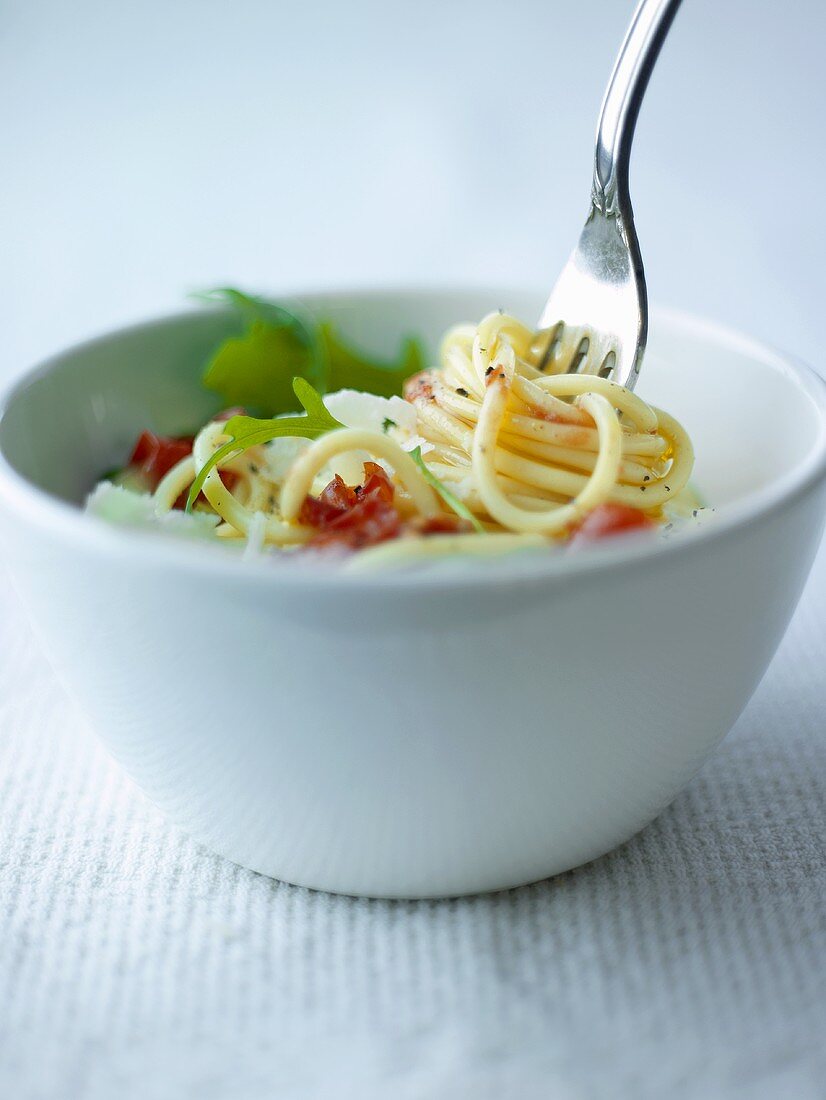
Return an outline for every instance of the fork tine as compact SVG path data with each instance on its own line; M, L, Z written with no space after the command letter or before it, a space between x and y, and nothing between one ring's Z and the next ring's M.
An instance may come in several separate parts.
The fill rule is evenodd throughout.
M560 321L554 325L537 330L533 341L529 349L532 365L542 373L554 373L550 369L557 355L564 331L564 323Z
M603 342L595 331L584 326L567 325L560 321L555 324L540 330L536 335L531 351L533 365L542 373L598 373L611 349L603 346Z

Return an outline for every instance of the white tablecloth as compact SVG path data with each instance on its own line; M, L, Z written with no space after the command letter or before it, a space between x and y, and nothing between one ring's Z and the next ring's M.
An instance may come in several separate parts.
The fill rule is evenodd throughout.
M0 1096L12 1100L313 1097L570 1099L823 1098L826 1079L824 856L826 554L822 554L803 603L770 672L731 736L668 811L624 848L578 871L516 891L455 901L394 903L334 897L274 882L216 858L170 826L108 759L56 684L5 584L0 601Z

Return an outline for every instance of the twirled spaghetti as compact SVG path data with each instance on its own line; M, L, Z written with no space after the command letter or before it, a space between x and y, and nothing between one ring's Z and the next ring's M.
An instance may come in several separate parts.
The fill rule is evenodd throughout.
M285 548L338 545L361 552L362 564L460 552L488 554L566 540L602 508L625 516L619 527L650 526L663 522L686 488L694 461L689 435L676 420L610 380L590 374L546 374L535 366L534 333L509 315L494 312L477 325L457 325L443 339L439 366L412 377L405 387L405 403L391 398L381 428L357 416L340 416L344 425L313 440L282 440L227 452L205 475L199 509L216 515L215 538L254 539L258 545ZM210 421L195 437L191 451L167 471L153 492L153 507L158 518L170 512L230 438L221 419Z
M428 467L447 481L466 485L469 506L509 530L558 535L597 505L608 501L631 506L659 520L663 506L687 485L693 466L693 449L687 433L676 420L608 379L586 374L546 376L531 364L532 332L507 315L492 314L477 329L464 325L449 331L442 344L442 368L414 381L407 391L418 412L421 434L435 445L427 457Z

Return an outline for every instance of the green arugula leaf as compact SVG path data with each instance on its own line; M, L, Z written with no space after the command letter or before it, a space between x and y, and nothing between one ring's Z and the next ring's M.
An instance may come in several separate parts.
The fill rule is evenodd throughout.
M317 391L304 379L298 377L293 380L292 390L306 413L302 416L285 416L268 419L263 419L240 415L232 417L225 425L225 432L233 438L216 450L198 474L191 486L186 503L186 512L190 512L202 489L209 473L226 457L279 437L298 437L313 439L343 427L328 411Z
M369 358L344 343L336 333L329 322L322 322L319 327L320 337L325 349L329 366L328 389L332 392L344 388L350 388L384 397L401 395L405 380L425 368L423 351L419 342L411 337L405 338L395 362L384 362Z
M452 510L461 518L469 522L478 533L485 533L484 527L463 502L459 500L427 466L421 452L421 447L417 446L410 454L421 470L425 479L448 506Z
M237 405L257 411L268 411L274 414L291 411L295 408L291 385L292 377L305 377L318 384L322 384L317 362L291 330L283 327L276 328L263 322L255 322L244 336L227 339L217 350L207 366L203 378L204 386L218 393L227 407Z
M227 303L237 309L247 326L243 336L227 338L217 349L207 364L203 377L204 386L218 393L227 406L238 405L254 410L274 414L295 411L292 381L295 376L305 378L323 391L328 389L328 366L325 348L313 323L275 303L251 296L230 288L223 288L197 296L203 301Z
M294 377L306 378L321 393L350 388L387 397L401 394L404 380L424 369L424 357L420 344L412 338L404 340L395 361L386 362L370 358L343 342L329 322L318 323L301 312L231 288L220 288L192 296L211 304L228 304L237 310L245 325L245 334L224 341L216 350L206 367L203 380L206 387L219 393L226 406L240 405L253 411L275 415L295 411L292 383Z

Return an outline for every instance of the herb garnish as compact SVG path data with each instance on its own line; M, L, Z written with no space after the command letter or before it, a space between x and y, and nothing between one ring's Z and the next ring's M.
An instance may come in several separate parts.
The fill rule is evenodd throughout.
M343 388L351 388L382 397L401 396L404 381L424 369L424 356L420 343L415 339L408 337L403 340L396 359L388 362L369 358L344 343L329 322L319 324L319 332L327 358L329 372L325 380L323 392L333 392Z
M215 351L205 367L203 385L219 394L227 407L240 406L273 415L296 410L291 380L296 377L304 378L317 388L324 390L329 372L325 349L314 323L295 312L263 299L248 295L232 288L220 288L198 296L203 302L228 304L238 312L246 330L241 336L228 337Z
M226 339L215 351L207 364L203 378L204 385L218 393L226 406L241 406L256 412L273 415L295 411L292 383L295 377L304 378L321 394L349 387L384 397L400 395L405 379L423 369L424 361L420 344L412 338L404 339L396 360L387 362L369 358L343 342L329 321L319 322L292 306L288 308L231 288L221 288L195 296L203 301L228 305L237 311L245 327L244 334Z
M425 479L448 506L461 518L469 522L478 533L484 533L484 527L463 502L459 500L427 466L421 452L421 447L417 446L410 454L421 470Z
M328 412L319 393L303 378L297 377L293 379L292 390L306 413L300 416L283 416L270 419L261 419L243 415L234 416L225 423L224 432L232 438L217 449L199 472L189 491L185 511L190 512L210 472L226 457L280 437L297 437L313 439L344 426Z

